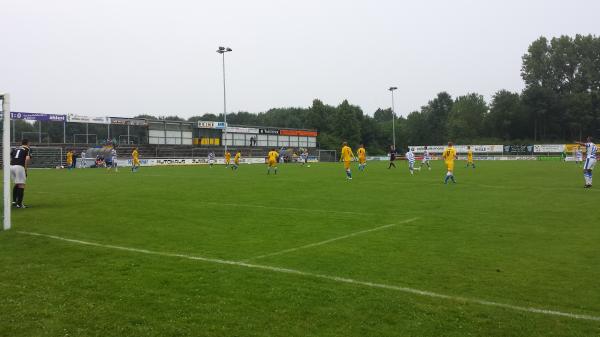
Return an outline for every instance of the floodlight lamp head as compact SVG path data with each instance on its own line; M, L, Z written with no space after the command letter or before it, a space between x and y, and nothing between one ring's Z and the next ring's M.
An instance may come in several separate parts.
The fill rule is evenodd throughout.
M396 87L391 87L387 90L392 91L393 91L399 88Z
M225 49L226 48L221 46L219 47L218 48L219 51L224 51Z

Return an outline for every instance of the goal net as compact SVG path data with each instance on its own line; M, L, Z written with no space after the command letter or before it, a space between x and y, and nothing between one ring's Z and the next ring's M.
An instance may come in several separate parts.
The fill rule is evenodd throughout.
M318 158L319 162L336 162L337 160L337 152L334 150L318 150Z
M65 153L61 147L31 147L31 160L30 167L35 168L53 168L65 165Z

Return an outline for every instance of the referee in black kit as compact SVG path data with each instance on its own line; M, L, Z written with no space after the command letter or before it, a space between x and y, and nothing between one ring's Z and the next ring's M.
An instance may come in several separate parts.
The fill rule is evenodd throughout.
M24 193L27 175L27 167L29 164L31 157L31 151L29 147L29 140L24 139L21 146L12 150L11 153L10 167L11 179L14 183L13 194L13 205L19 208L28 208L23 203Z
M388 168L389 169L392 167L396 168L394 161L396 160L396 151L394 146L392 144L390 147L389 156L389 160L390 160Z

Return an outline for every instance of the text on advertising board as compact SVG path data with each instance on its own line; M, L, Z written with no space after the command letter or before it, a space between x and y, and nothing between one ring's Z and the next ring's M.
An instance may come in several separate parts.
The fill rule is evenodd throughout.
M278 135L279 134L279 130L278 129L268 128L261 128L260 130L259 128L259 133L262 134Z
M66 115L50 114L39 113L17 112L11 112L11 119L17 119L35 121L46 121L65 122L67 118L66 119Z
M294 136L300 136L317 137L318 133L316 131L298 130L292 130L282 129L279 134L281 135Z

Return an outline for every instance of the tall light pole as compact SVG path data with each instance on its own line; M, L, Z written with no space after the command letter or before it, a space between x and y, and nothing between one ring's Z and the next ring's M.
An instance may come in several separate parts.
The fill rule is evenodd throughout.
M226 116L227 112L226 105L226 89L225 66L225 53L233 51L232 50L232 49L228 47L222 47L220 46L216 52L222 55L223 80L223 97L224 119L224 131L223 136L224 148L225 154L227 151L227 120Z
M394 91L398 89L397 87L391 87L388 89L391 93L392 103L392 116L393 136L393 144L394 150L396 150L396 146L395 127L395 116L394 97Z

